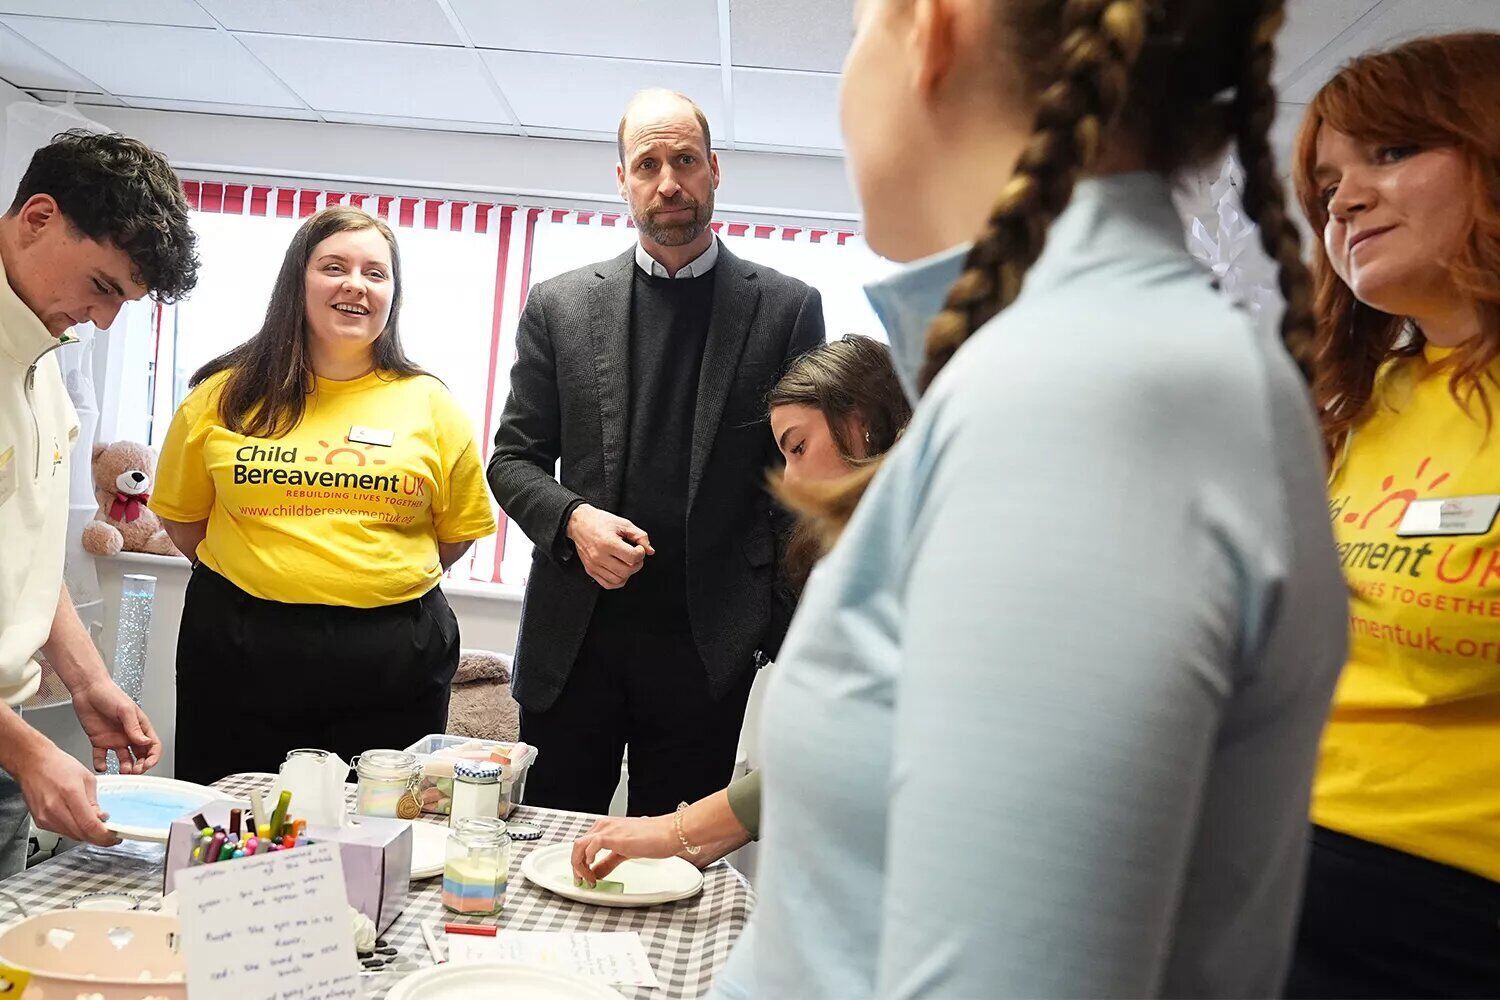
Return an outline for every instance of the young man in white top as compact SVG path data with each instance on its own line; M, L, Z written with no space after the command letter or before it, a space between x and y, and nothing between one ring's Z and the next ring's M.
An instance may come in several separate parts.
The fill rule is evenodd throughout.
M173 301L193 288L198 264L181 184L160 153L124 136L69 131L36 152L0 225L0 501L0 701L0 878L24 869L29 835L28 812L39 827L73 839L107 846L117 840L104 826L91 772L22 720L17 707L36 692L40 679L39 651L68 687L75 712L93 747L95 770L104 770L106 751L115 750L123 773L142 773L156 764L161 746L145 713L115 684L75 610L62 577L69 504L70 454L79 426L54 355L73 341L68 330L83 322L109 328L124 302L150 294L159 301Z

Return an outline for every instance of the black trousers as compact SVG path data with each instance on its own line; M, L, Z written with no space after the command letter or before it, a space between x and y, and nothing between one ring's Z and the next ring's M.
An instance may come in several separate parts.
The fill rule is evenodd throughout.
M619 779L624 747L629 746L629 814L656 815L672 812L680 801L690 802L723 788L731 777L754 670L747 667L743 679L723 699L715 700L709 693L707 673L689 632L632 628L596 621L590 626L563 692L545 712L521 711L521 738L538 748L538 758L528 774L525 804L600 814L606 813Z
M1291 998L1500 997L1500 884L1462 870L1315 826L1306 889L1293 964L1285 995Z
M371 609L278 603L255 598L201 565L194 570L186 592L177 654L176 777L205 784L239 771L277 772L290 749L315 748L334 751L346 761L371 748L403 749L427 734L445 732L450 684L459 660L458 623L439 586L417 600Z

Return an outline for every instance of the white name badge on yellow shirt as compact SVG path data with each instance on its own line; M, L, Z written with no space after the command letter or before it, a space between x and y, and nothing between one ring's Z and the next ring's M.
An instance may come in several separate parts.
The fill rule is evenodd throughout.
M1500 507L1500 493L1457 497L1424 499L1411 502L1397 530L1398 536L1454 535L1483 535L1489 533Z
M13 447L9 447L0 452L0 505L2 505L14 495L17 489L17 476L16 463L14 459L15 452Z
M394 442L394 431L386 430L357 425L351 427L347 436L348 442L383 447L392 447Z

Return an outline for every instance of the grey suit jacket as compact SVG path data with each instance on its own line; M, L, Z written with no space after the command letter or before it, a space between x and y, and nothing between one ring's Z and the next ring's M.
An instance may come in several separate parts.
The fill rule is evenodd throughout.
M587 575L564 533L564 518L578 500L612 511L621 497L629 405L630 330L634 248L618 257L544 281L531 290L520 322L510 388L487 474L498 503L535 545L522 613L513 684L515 698L528 710L545 711L563 690L593 612L600 587ZM780 462L766 414L766 396L791 359L825 338L820 294L802 282L737 257L720 244L712 314L700 375L692 437L688 493L687 558L689 613L694 638L716 697L762 657L774 657L789 618L788 600L777 584L777 554L786 517L766 490L766 473Z

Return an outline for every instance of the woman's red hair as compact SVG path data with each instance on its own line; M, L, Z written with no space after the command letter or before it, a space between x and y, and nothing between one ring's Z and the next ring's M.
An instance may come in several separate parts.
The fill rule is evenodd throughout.
M1482 330L1450 356L1450 387L1456 400L1465 406L1477 398L1488 422L1492 415L1484 386L1491 364L1500 354L1500 33L1466 33L1420 39L1352 61L1320 90L1308 108L1296 142L1293 165L1296 193L1307 219L1321 235L1329 215L1314 174L1318 133L1325 125L1356 140L1384 145L1457 148L1468 163L1470 220L1462 251L1448 265L1457 293L1472 298L1478 307ZM1369 407L1378 370L1387 360L1419 355L1426 338L1403 317L1384 313L1356 300L1350 288L1334 273L1321 239L1314 252L1316 330L1313 387L1326 443L1332 451L1338 448Z

